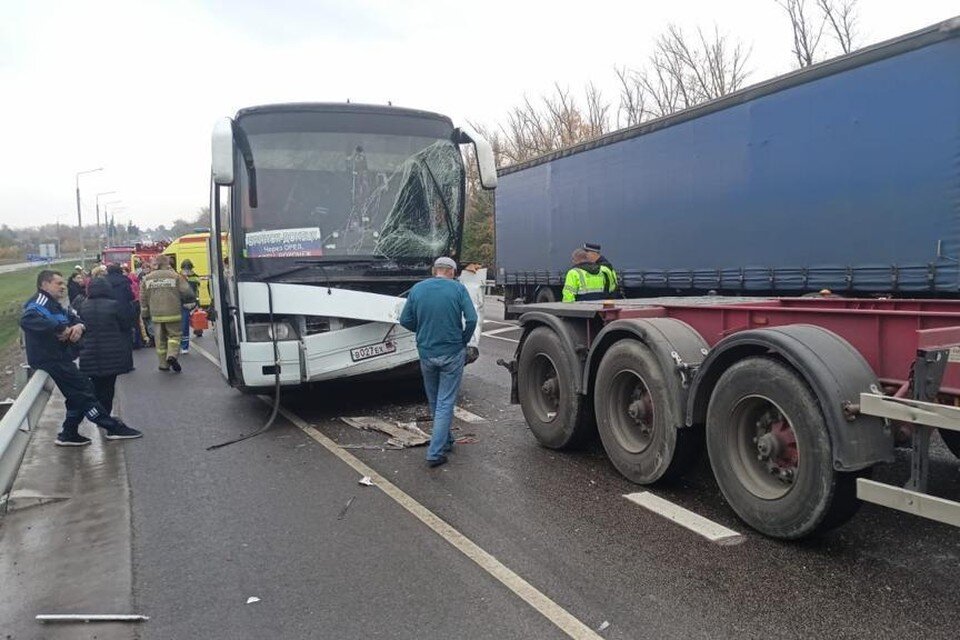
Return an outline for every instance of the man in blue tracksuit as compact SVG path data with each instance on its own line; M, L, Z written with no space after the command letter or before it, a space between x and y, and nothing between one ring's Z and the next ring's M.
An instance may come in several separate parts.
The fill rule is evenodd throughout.
M434 277L416 284L410 291L399 321L402 326L415 333L425 390L433 416L433 426L431 440L426 458L430 468L447 463L446 454L452 450L454 440L450 433L453 413L466 359L466 347L476 327L477 314L467 290L463 284L455 280L456 263L451 258L441 257L436 260L433 267Z
M104 429L106 439L127 439L142 437L141 432L129 427L120 420L109 415L98 402L90 379L81 373L74 362L78 354L77 344L82 336L85 328L75 311L63 309L59 301L66 292L66 283L59 271L43 270L37 276L37 291L23 306L20 325L24 332L27 359L30 366L48 373L66 399L66 416L55 444L61 446L81 446L90 444L90 439L79 434L78 427L85 417Z

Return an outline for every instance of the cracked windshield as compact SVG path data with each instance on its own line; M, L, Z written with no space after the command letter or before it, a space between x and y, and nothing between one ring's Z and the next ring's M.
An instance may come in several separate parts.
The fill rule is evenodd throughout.
M463 167L458 148L449 140L415 136L354 133L310 132L286 132L249 135L255 169L258 206L251 209L247 194L242 201L243 252L245 259L315 257L334 259L353 256L428 259L447 252L458 236L463 182ZM241 172L245 195L247 176Z

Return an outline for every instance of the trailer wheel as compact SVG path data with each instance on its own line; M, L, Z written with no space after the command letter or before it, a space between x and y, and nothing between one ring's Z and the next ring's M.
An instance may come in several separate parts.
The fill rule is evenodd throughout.
M802 378L785 364L768 357L751 357L734 364L721 376L711 397L706 419L706 441L712 468L723 495L740 518L756 530L776 538L797 539L837 526L851 517L859 505L855 497L855 480L860 473L844 473L833 470L832 449L828 429L817 400Z
M588 398L577 393L575 389L575 376L560 338L554 331L547 327L537 327L525 338L519 359L518 378L519 399L524 418L540 444L551 449L574 448L586 442L595 430Z
M941 438L948 449L958 458L960 458L960 432L946 429L938 429Z
M595 398L597 427L605 450L612 463L623 476L635 483L647 484L676 477L686 469L690 460L695 459L700 447L699 432L692 429L677 429L682 423L678 402L672 398L666 377L655 355L647 346L636 340L621 340L610 347L602 359L597 372Z
M535 297L535 303L551 303L556 302L556 296L554 291L549 287L542 287L537 290Z

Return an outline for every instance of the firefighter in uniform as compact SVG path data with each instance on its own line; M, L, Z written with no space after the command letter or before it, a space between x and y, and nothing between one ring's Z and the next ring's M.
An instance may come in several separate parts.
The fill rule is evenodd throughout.
M172 269L169 256L162 255L157 258L157 270L153 271L143 279L141 287L141 312L144 318L149 318L153 324L155 335L155 346L159 361L159 369L163 371L172 370L179 373L182 367L178 359L180 353L181 341L182 306L184 302L195 302L193 291L187 281Z
M141 432L126 425L123 421L109 415L97 400L92 382L80 372L74 361L78 355L78 343L84 333L84 326L75 312L64 308L59 301L66 294L66 283L59 271L43 270L37 276L37 291L24 305L19 324L23 330L28 364L33 368L47 372L66 399L66 416L55 442L59 446L81 446L90 444L91 440L79 434L79 426L85 417L104 430L106 440L141 438Z
M616 278L611 269L600 265L590 259L588 252L581 248L577 248L572 255L573 266L566 274L562 297L563 302L598 300L609 298L611 293L616 287Z

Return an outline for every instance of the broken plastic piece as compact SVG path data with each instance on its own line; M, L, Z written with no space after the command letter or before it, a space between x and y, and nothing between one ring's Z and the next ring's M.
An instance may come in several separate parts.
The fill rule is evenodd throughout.
M359 480L359 484L366 486L374 486L374 484L372 480L369 476L364 476Z
M603 631L609 628L610 624L608 621L604 621L598 628L598 631Z
M253 596L252 596L247 599L246 604L248 604L260 602L260 598Z
M355 428L362 430L376 430L391 436L387 443L390 448L401 448L425 445L430 440L429 436L414 425L409 423L391 423L381 419L372 417L340 417L342 421Z
M345 516L348 510L354 501L356 496L351 496L346 503L338 515L337 519L342 520Z

